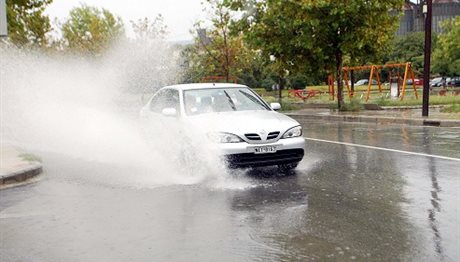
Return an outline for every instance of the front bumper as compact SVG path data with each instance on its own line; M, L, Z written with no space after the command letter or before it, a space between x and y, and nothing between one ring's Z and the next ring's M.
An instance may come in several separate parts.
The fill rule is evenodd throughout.
M245 142L237 143L227 143L219 144L222 154L230 167L255 167L277 165L295 163L300 162L304 156L305 146L305 141L303 137L298 137L296 138L280 139L276 142L263 144L250 144ZM276 146L276 152L271 153L255 154L255 147Z

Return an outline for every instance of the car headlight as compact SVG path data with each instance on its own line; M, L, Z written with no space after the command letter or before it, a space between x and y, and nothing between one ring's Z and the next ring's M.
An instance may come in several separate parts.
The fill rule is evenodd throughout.
M300 137L302 134L302 127L300 126L296 126L286 131L282 137L283 138L289 138Z
M210 140L216 143L234 143L243 142L243 140L239 137L236 135L230 133L218 132L214 132L212 133L208 133L208 138L209 136Z

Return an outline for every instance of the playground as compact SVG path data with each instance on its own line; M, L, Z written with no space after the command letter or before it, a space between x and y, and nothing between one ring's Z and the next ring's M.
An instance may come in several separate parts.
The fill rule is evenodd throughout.
M422 98L423 80L418 79L412 68L411 63L396 63L398 64L370 65L347 67L343 67L343 95L346 103L363 104L374 104L380 106L422 106ZM283 108L288 110L293 109L298 109L310 104L316 104L329 105L332 107L337 104L337 83L332 74L327 77L327 85L312 86L308 86L303 89L288 89L282 90L282 98ZM434 87L430 89L430 105L443 105L460 104L460 87ZM268 91L262 88L255 88L253 89L268 102L273 102L278 101L279 94L277 90ZM220 76L211 76L203 79L203 82L223 82L227 78ZM354 79L353 74L366 77L360 79L360 81L367 80L363 85L352 84L358 79ZM237 83L237 79L233 77L229 77L230 82Z

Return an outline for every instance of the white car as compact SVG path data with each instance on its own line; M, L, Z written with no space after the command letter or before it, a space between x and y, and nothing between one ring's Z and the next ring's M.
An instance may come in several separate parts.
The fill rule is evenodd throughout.
M278 166L282 172L294 169L303 158L305 147L305 141L302 135L302 128L298 122L288 116L276 112L280 107L280 103L273 103L269 105L247 86L235 84L219 83L201 83L199 84L188 84L168 86L160 89L141 110L141 116L173 119L187 123L193 123L201 127L202 131L206 133L206 137L217 144L220 153L231 168L270 166Z

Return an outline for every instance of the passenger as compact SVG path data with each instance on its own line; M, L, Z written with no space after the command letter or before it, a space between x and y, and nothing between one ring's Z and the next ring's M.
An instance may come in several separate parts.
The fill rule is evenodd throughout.
M206 113L213 112L212 103L212 98L208 96L204 97L201 97L201 102L199 107L198 110L199 113Z

